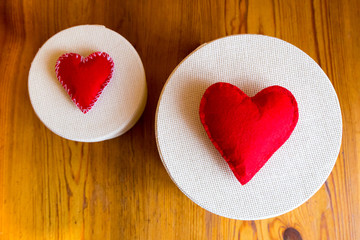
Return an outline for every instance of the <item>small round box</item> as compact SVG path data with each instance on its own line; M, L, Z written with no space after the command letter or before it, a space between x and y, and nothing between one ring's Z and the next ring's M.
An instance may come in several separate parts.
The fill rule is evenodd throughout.
M31 103L38 117L51 131L64 138L76 141L87 142L96 142L114 138L124 133L132 127L140 117L146 105L147 89L144 69L139 55L130 43L118 33L99 25L81 25L64 30L54 35L40 48L33 61L29 73L28 86ZM71 52L76 53L86 57L94 52L107 52L114 61L114 70L112 78L91 110L84 115L73 102L56 77L55 66L57 60L62 54Z

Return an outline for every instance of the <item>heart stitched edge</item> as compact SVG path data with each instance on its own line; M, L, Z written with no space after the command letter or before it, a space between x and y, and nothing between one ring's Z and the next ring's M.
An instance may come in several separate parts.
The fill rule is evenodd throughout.
M85 114L91 109L102 93L103 89L107 86L111 79L113 75L114 69L114 63L110 55L105 52L94 52L85 58L82 56L76 53L66 53L60 56L57 61L55 65L55 69L56 77L67 92L72 100L81 111ZM73 96L73 94L71 91L63 81L60 76L59 73L59 66L62 60L69 57L70 56L74 56L77 58L81 57L80 61L84 63L98 56L105 57L110 63L111 69L109 74L102 85L101 85L98 93L87 108L83 108L76 100Z

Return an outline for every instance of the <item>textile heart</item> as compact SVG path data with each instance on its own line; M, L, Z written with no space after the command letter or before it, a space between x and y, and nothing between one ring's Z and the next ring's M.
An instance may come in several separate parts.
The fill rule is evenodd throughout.
M114 65L112 58L106 52L95 52L85 58L78 54L74 53L67 53L60 56L56 63L55 70L57 78L70 96L72 100L83 113L87 113L93 106L112 77Z
M219 82L212 85L206 90L201 100L199 113L201 121L212 143L221 154L228 164L236 177L243 185L250 181L269 159L285 142L289 138L297 123L298 119L298 108L296 100L290 91L280 86L273 86L266 88L259 92L253 97L248 97L245 93L235 86L228 83Z

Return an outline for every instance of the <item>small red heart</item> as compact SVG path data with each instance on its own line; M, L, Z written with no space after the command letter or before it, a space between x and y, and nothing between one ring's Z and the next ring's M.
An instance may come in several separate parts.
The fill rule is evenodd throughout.
M249 97L237 87L228 83L219 82L212 85L206 90L201 100L199 113L201 121L209 137L216 148L221 154L228 164L236 177L243 185L250 181L253 177L264 165L268 160L285 142L289 138L297 123L298 119L298 108L296 100L290 91L280 86L272 86L264 89L258 93L253 97Z
M85 58L78 54L74 53L67 53L60 56L56 63L55 70L57 78L68 93L73 101L83 113L87 113L93 106L112 77L114 64L112 59L106 52L95 52Z

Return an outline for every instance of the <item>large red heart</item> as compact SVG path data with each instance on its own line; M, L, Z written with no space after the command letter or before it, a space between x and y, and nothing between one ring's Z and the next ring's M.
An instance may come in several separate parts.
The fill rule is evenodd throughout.
M206 90L201 100L199 113L201 121L209 137L216 148L227 162L234 174L241 184L245 184L252 179L255 174L261 169L268 160L285 142L289 138L297 123L298 119L298 108L296 100L290 91L280 86L272 86L264 89L258 93L253 97L249 97L237 87L228 83L219 82L212 85Z
M68 93L73 101L83 113L87 113L95 103L110 80L112 76L114 64L110 56L104 52L95 52L85 58L78 54L74 53L66 53L58 58L55 68L56 76Z

